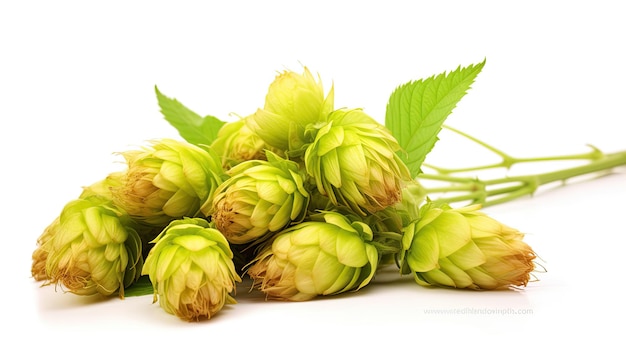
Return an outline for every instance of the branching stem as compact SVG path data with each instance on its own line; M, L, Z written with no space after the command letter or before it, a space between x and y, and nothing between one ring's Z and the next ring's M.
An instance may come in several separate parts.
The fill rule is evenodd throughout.
M608 172L617 167L626 165L626 150L619 152L607 154L592 146L592 151L581 154L533 158L516 158L467 134L448 126L444 127L475 142L501 157L501 162L471 167L452 169L448 169L425 164L424 166L433 170L435 174L423 173L417 176L417 180L431 180L445 182L446 186L426 188L426 192L433 201L452 203L463 202L478 203L487 206L508 202L523 196L533 195L540 186L559 181L564 182L575 177L603 172ZM503 168L510 169L514 164L549 161L563 161L566 160L587 160L586 164L553 171L535 174L516 176L508 176L501 178L484 180L476 177L456 176L456 173ZM447 195L452 193L456 195Z

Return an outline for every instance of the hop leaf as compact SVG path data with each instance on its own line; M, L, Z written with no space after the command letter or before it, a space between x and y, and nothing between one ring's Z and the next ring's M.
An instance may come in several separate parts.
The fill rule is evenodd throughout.
M424 80L412 81L398 87L391 95L387 107L385 119L385 124L391 131L405 152L401 152L400 156L409 168L412 176L417 176L420 172L420 168L426 156L432 149L437 140L437 136L440 131L445 120L468 90L476 77L481 71L486 61L463 68L459 67L454 71L447 74L443 73Z
M202 117L189 109L177 100L168 97L162 94L155 85L156 94L161 111L167 122L177 129L180 135L189 143L197 145L210 145L217 137L220 128L225 122L213 116L208 116Z

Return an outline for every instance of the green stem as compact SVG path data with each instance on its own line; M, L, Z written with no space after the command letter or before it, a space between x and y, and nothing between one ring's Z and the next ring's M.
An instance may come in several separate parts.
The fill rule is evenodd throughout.
M603 158L594 160L587 164L566 169L544 173L536 176L539 185L550 183L555 181L566 180L574 177L598 172L612 169L619 166L626 165L626 151L623 151L606 155Z
M376 248L381 255L391 254L395 254L399 252L402 248L402 236L400 233L390 232L377 232L374 241L371 242Z
M472 136L454 128L446 125L442 126L478 144L501 157L501 161L496 163L478 166L463 168L455 168L455 169L439 167L425 163L423 166L431 169L440 174L450 174L454 173L476 171L503 167L507 169L511 168L514 164L547 161L581 160L597 160L606 156L598 149L592 145L588 145L592 150L588 152L580 154L553 156L544 157L522 158L514 157Z
M476 178L456 177L449 174L421 174L416 178L426 180L436 180L456 184L448 187L427 188L426 190L429 196L451 192L465 191L468 193L456 196L435 198L434 201L451 203L463 201L469 201L473 203L481 203L486 206L508 202L523 196L532 195L541 186L558 181L564 182L572 178L610 170L616 167L626 165L626 150L610 154L605 154L600 158L593 158L589 163L560 170L536 174L509 177L487 180L481 180ZM552 160L573 159L570 155Z

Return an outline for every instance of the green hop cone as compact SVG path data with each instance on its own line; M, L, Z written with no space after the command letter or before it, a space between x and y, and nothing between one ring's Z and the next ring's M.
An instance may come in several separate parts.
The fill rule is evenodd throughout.
M249 117L237 121L225 123L219 130L217 137L211 145L211 148L222 158L222 165L224 169L229 169L242 162L248 160L266 160L265 150L269 149L276 153L280 153L278 149L272 148L265 143L261 138L248 127L245 121Z
M210 149L204 149L191 144L169 139L163 139L152 142L151 147L122 153L128 163L128 168L119 186L112 188L114 202L126 211L136 220L142 223L165 227L171 220L196 216L202 204L210 198L217 187L223 180L224 174L219 157Z
M236 272L233 260L233 254L225 237L206 220L199 218L184 218L186 219L172 221L154 241L155 245L148 254L142 273L149 276L154 288L154 298L166 312L175 315L184 320L191 321L210 318L220 311L226 303L237 303L230 294L234 292L236 283L242 280Z
M362 216L381 210L400 201L404 183L410 179L409 170L396 153L400 148L396 140L386 128L359 109L335 110L329 117L328 122L317 126L311 133L315 133L314 141L307 147L304 157L305 166L308 173L314 180L320 193L328 197L333 204L347 206Z
M224 234L231 244L245 244L263 238L267 234L279 231L291 224L302 221L307 213L309 195L304 186L304 175L300 173L297 163L283 159L268 151L267 156L268 160L252 160L241 163L228 171L230 178L219 186L212 201L203 206L202 211L206 216L210 215L218 230Z
M48 237L43 242L40 248L41 252L45 252L45 278L52 284L63 285L68 291L80 295L92 295L97 293L108 296L118 292L120 297L124 297L124 288L129 286L139 278L143 260L141 254L141 242L131 219L108 199L100 196L89 196L68 202L60 215L47 229Z
M305 143L304 133L307 125L325 120L326 116L333 110L334 100L334 93L332 87L326 98L321 80L317 80L305 66L303 74L299 74L292 71L286 71L278 75L271 84L266 95L264 108L258 110L245 121L249 127L256 133L269 145L280 150L288 151L299 150Z
M262 249L247 272L254 281L254 285L271 298L280 300L303 301L312 299L317 296L330 295L361 289L370 282L376 272L379 256L376 247L370 243L373 235L370 227L359 221L352 221L339 213L325 212L322 216L323 221L308 221L289 227L280 233Z
M503 288L513 286L526 286L535 267L533 262L536 256L530 246L523 241L524 235L518 231L501 223L479 211L481 205L474 205L454 210L448 205L435 205L431 203L424 206L419 220L413 222L405 228L403 240L404 253L402 261L404 273L413 273L417 283L421 285L431 285L458 288L466 288L478 290Z

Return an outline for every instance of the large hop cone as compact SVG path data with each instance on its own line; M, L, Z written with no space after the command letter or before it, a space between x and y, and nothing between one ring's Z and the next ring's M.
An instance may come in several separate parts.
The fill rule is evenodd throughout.
M493 289L511 286L526 286L535 267L533 260L537 257L530 246L523 241L524 235L518 231L501 223L479 211L480 204L457 209L453 209L446 205L437 206L428 204L423 207L420 218L404 228L403 243L404 250L403 265L403 273L413 273L417 283L421 285L433 285L458 288L481 289Z
M330 114L327 123L319 125L312 133L316 133L314 140L306 149L304 160L307 172L313 179L320 193L328 197L334 204L347 206L361 215L374 213L400 201L404 184L411 177L408 169L395 152L401 150L396 140L386 128L359 109L337 110Z
M320 221L306 221L288 228L278 234L272 242L267 244L258 255L248 272L254 281L254 285L270 297L276 299L296 301L310 300L318 296L337 294L362 288L370 282L377 268L379 257L376 247L370 243L373 235L371 228L362 222L353 221L338 213L324 212Z
M113 198L116 204L125 210L136 220L147 224L165 226L172 220L195 216L199 211L201 205L210 198L217 187L223 180L224 175L220 158L210 149L205 149L183 142L167 139L152 142L151 147L122 153L128 163L128 169L120 181L120 185L112 188Z
M286 71L278 75L269 87L264 106L246 119L246 124L270 146L285 151L293 151L298 150L306 143L304 135L307 126L324 120L333 109L334 97L332 88L326 97L320 80L316 79L306 67L303 74L299 74L292 71Z
M42 236L41 246L35 252L44 255L38 263L45 262L45 271L39 270L36 279L46 280L51 284L62 285L66 290L79 295L90 295L95 294L110 295L117 292L123 298L124 289L136 281L140 275L143 262L141 241L132 221L125 212L116 207L109 199L99 196L89 196L68 202L60 215L46 230Z
M241 163L229 170L230 178L220 185L216 191L213 201L203 206L202 210L205 215L211 217L216 226L227 238L232 244L244 244L263 238L267 234L279 231L291 224L302 221L307 212L307 208L309 201L309 195L304 186L304 176L299 170L298 164L281 158L274 154L267 152L268 160L252 160Z

